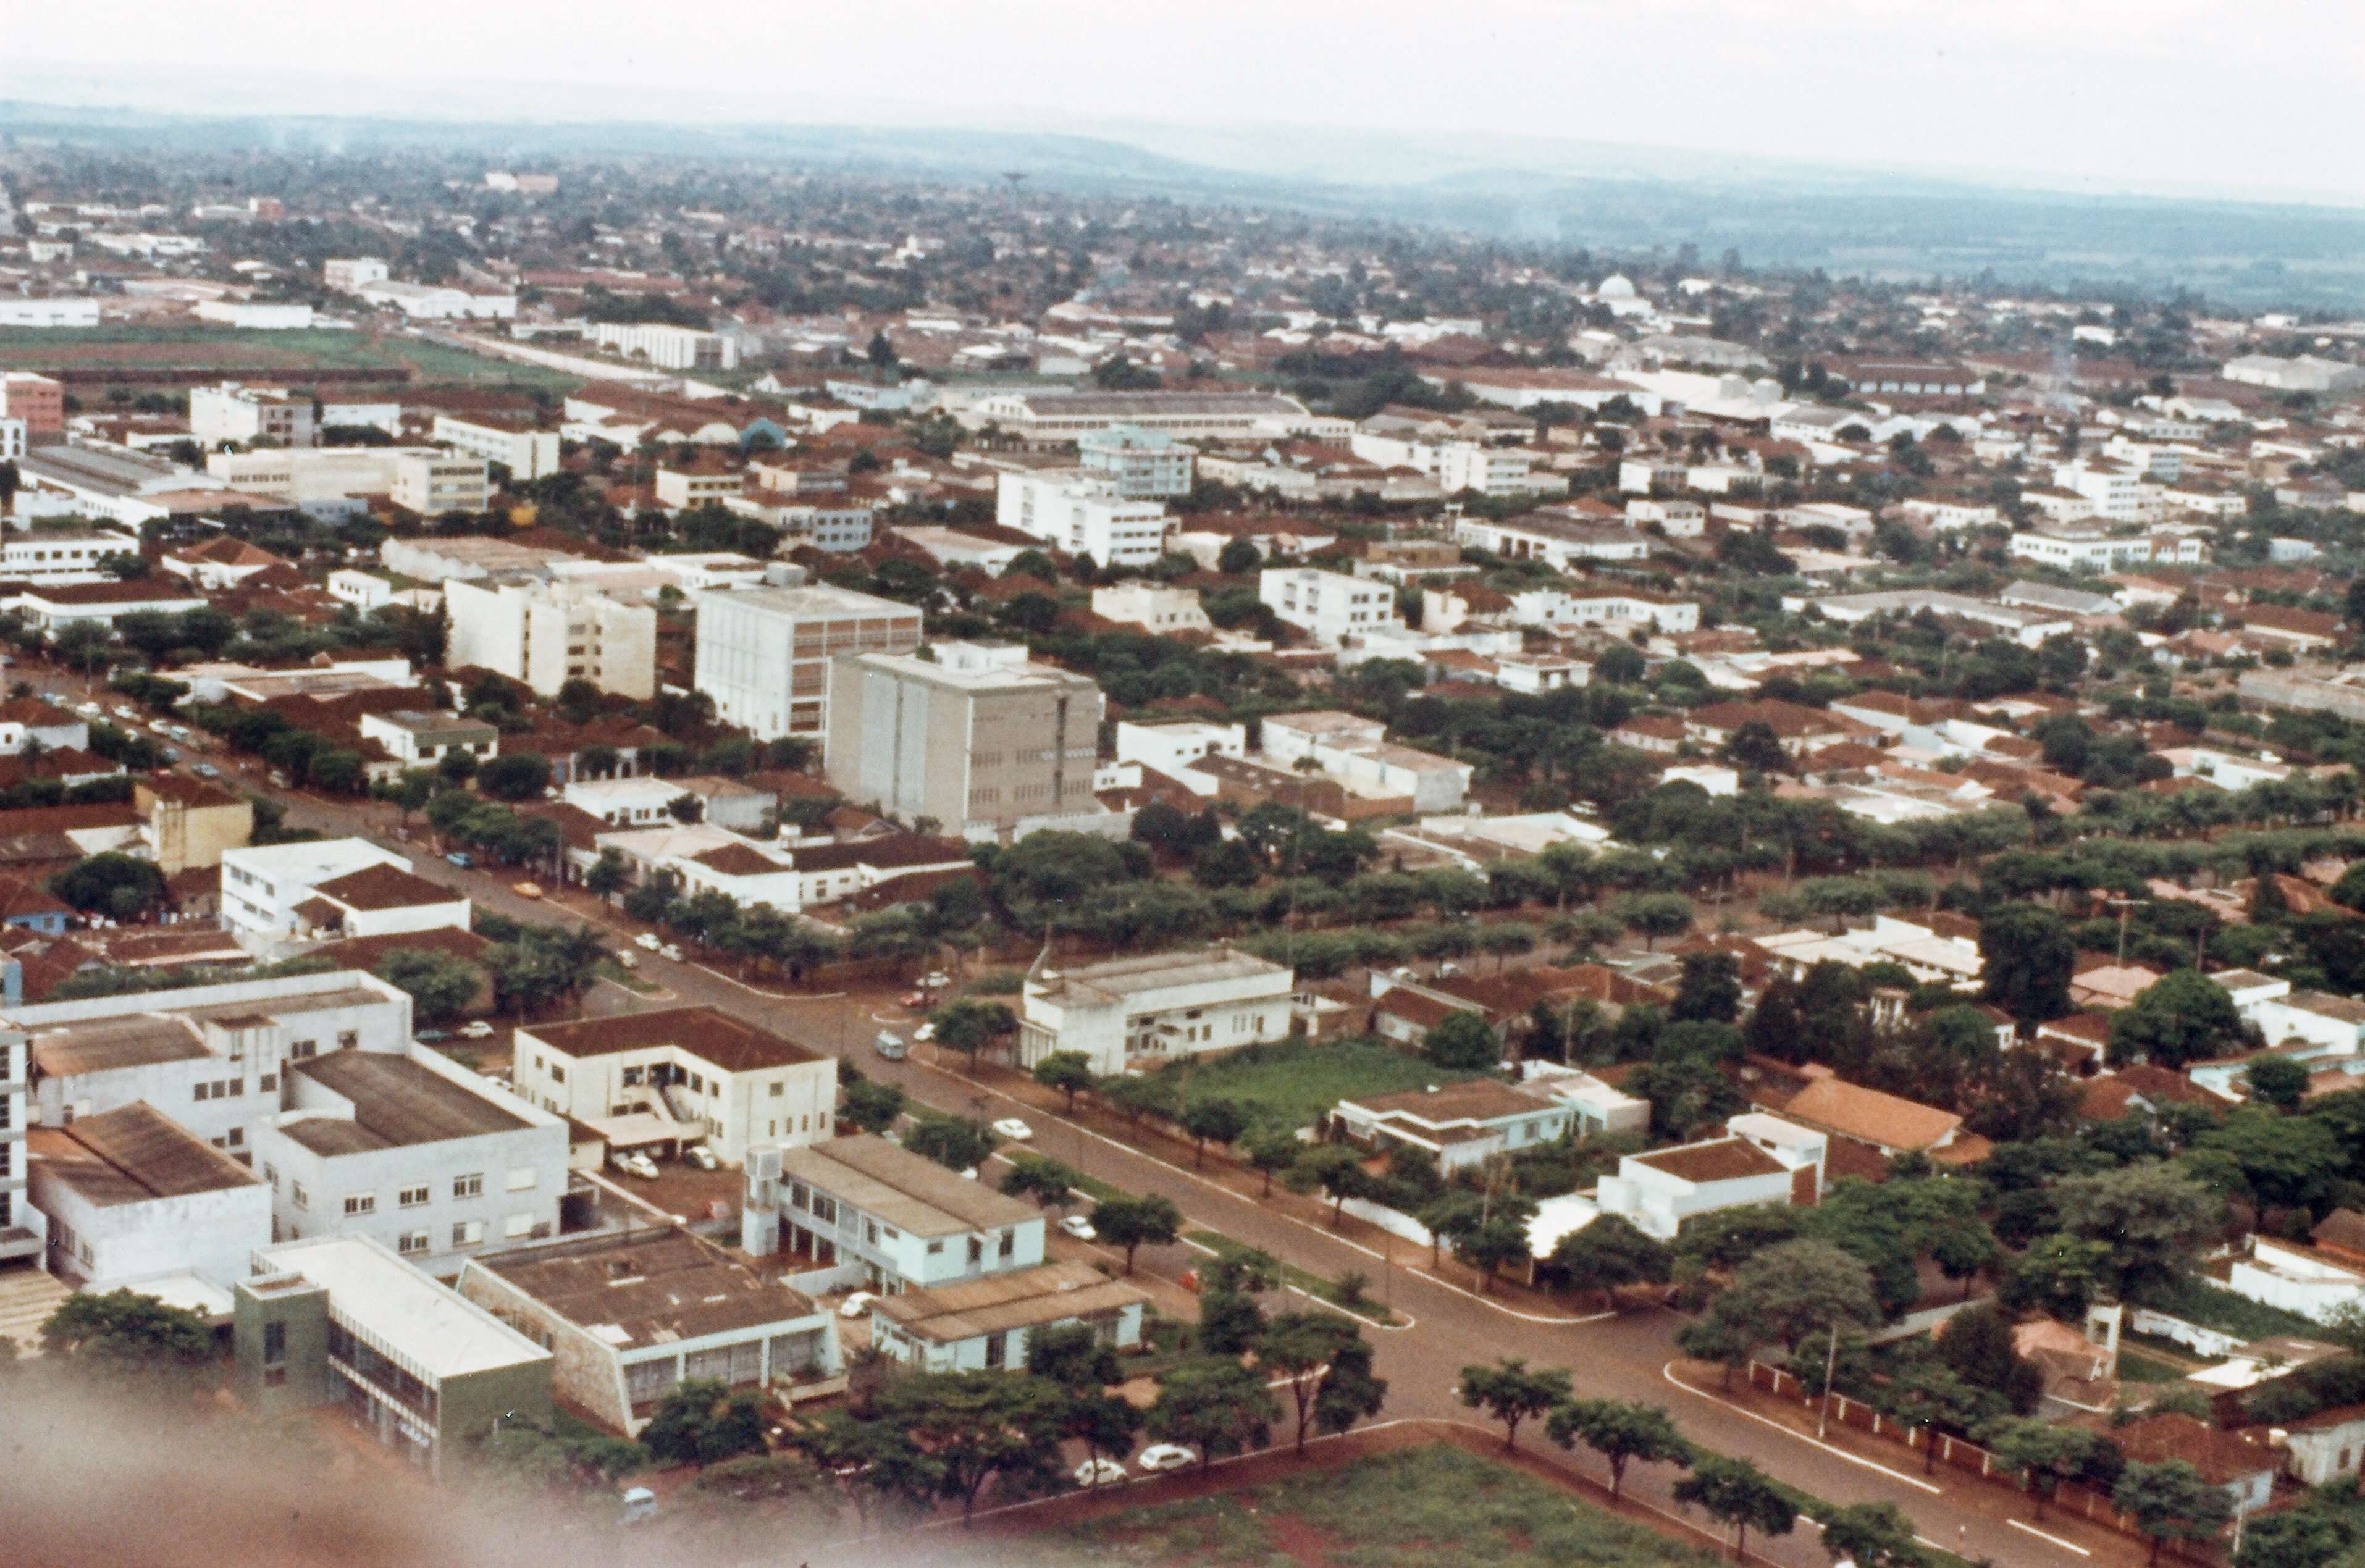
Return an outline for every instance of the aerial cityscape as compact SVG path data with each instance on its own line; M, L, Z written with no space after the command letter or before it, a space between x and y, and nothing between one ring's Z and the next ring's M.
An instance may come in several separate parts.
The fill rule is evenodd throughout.
M1177 43L1173 73L1115 92L1165 6L1111 19L1049 4L984 20L920 0L809 20L834 99L762 103L716 53L790 62L805 17L569 13L497 6L462 68L440 3L372 65L365 22L263 6L234 67L175 9L39 21L0 106L0 1564L728 1565L1642 1568L2365 1568L2365 193L2337 162L2235 140L2171 158L2096 130L2222 62L2229 104L2262 105L2259 56L2201 13L2004 6L1928 60L1934 7L1775 6L1687 0L1645 18L1481 1L1460 43L1387 6L1292 101L1250 35ZM1708 26L1687 124L1635 118L1633 81L1547 111L1521 97L1563 61L1590 73ZM1956 120L1839 136L1829 101L1740 114L1728 93L1791 64L1825 98L1861 71L1873 123L1922 97ZM2012 126L1997 70L2023 25L2060 34ZM2065 60L2097 95L2046 107ZM1078 89L1009 80L1014 50ZM2313 141L2360 129L2311 104Z

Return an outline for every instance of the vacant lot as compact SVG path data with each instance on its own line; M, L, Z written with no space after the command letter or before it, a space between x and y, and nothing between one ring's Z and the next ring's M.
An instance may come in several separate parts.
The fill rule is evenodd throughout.
M253 331L218 327L180 326L162 327L107 326L85 330L0 329L0 363L13 369L119 372L125 386L140 386L143 373L193 369L300 379L307 370L340 368L406 369L416 382L541 386L562 392L579 385L579 379L530 365L513 364L407 337L353 330Z
M1379 1456L1242 1492L1134 1510L1048 1530L1035 1540L1040 1551L1005 1554L1047 1563L1192 1563L1196 1568L1429 1568L1442 1562L1487 1564L1489 1568L1711 1568L1718 1559L1611 1516L1548 1484L1445 1443Z
M1317 1045L1295 1041L1254 1047L1217 1059L1165 1070L1187 1081L1187 1100L1227 1099L1240 1104L1256 1123L1295 1129L1313 1124L1343 1096L1384 1093L1458 1081L1483 1075L1441 1069L1384 1041L1365 1039Z

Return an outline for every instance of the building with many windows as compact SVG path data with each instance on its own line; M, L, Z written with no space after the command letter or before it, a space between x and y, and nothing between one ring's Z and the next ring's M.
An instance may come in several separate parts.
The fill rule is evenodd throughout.
M760 741L792 735L823 744L829 733L830 664L842 655L909 653L921 643L922 615L916 607L829 586L708 590L697 595L695 689L715 700L718 719L748 731Z
M412 862L365 838L355 837L263 846L243 846L222 851L221 913L225 924L234 930L268 937L293 932L305 923L297 909L321 885L374 867L391 867L408 875Z
M420 1469L434 1474L506 1422L546 1426L552 1416L554 1353L364 1236L334 1236L277 1243L254 1252L251 1274L235 1284L232 1327L234 1391L242 1406L267 1417L340 1405L355 1424Z
M343 1051L291 1064L283 1078L280 1113L259 1126L253 1137L254 1163L268 1187L273 1240L325 1235L366 1235L432 1272L449 1273L465 1257L554 1237L567 1181L569 1132L562 1118L520 1100L424 1046L403 1054Z
M512 1074L518 1094L545 1110L586 1123L618 1148L655 1147L667 1151L701 1142L724 1162L737 1166L756 1145L794 1146L830 1139L836 1101L836 1063L830 1056L705 1007L680 1007L566 1023L525 1025L514 1033Z
M449 633L448 661L452 666L475 665L521 681L541 697L554 697L568 679L587 679L602 691L644 700L655 694L657 616L654 608L612 598L592 586L562 579L555 581L446 582L443 587Z
M560 437L556 431L541 429L521 420L509 420L488 415L464 417L438 413L432 427L432 439L464 454L506 467L512 480L521 483L540 479L558 471Z
M1395 608L1395 588L1384 582L1306 567L1265 568L1260 575L1260 599L1282 622L1307 632L1328 647L1341 647L1349 638L1385 630L1403 630L1403 622Z
M224 1293L243 1274L252 1251L274 1239L268 1190L252 1170L144 1102L77 1119L50 1136L30 1174L29 1200L47 1220L48 1271L78 1289L97 1293L178 1276L191 1276Z
M742 1246L753 1256L790 1255L796 1276L821 1289L855 1285L891 1294L1036 1266L1044 1260L1045 1219L1038 1205L1001 1193L878 1137L866 1135L790 1148L756 1150L750 1157L742 1215Z
M997 521L1000 526L1026 533L1071 555L1088 555L1104 566L1136 567L1152 565L1163 554L1171 522L1161 501L1128 497L1115 478L1078 469L1002 474L997 487Z
M1030 1067L1053 1052L1082 1051L1098 1074L1119 1073L1131 1065L1157 1066L1182 1057L1222 1050L1283 1037L1290 1027L1293 969L1227 946L1121 958L1062 969L1046 952L1031 969L1024 987L1019 1048L1020 1065Z
M1149 1294L1126 1281L1111 1278L1087 1261L1067 1260L879 1298L870 1308L873 1344L880 1351L918 1371L939 1372L1024 1369L1033 1335L1070 1324L1086 1327L1098 1343L1121 1350L1138 1344Z
M1080 466L1087 473L1102 476L1114 483L1119 495L1135 499L1159 499L1189 494L1193 485L1195 451L1165 432L1120 424L1082 434L1077 440Z
M23 1142L34 1111L29 1093L29 1044L21 1033L0 1034L0 1267L26 1258L38 1258L43 1249L45 1221L28 1198L28 1164Z
M286 389L248 386L226 381L218 386L192 388L189 394L189 423L191 434L201 446L211 447L226 442L246 446L268 444L283 447L311 447L315 435L313 398L291 394Z
M626 358L641 360L656 367L681 371L734 369L738 364L737 340L711 331L665 323L626 323L600 322L593 324L593 342Z

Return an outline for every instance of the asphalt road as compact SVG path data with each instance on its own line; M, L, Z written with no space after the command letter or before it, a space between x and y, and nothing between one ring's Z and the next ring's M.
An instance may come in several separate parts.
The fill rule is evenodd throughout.
M1717 1400L1675 1385L1668 1372L1678 1318L1660 1312L1595 1323L1541 1320L1387 1260L1299 1215L1256 1202L1156 1157L1085 1129L927 1061L884 1062L869 1047L879 1028L911 1025L890 991L790 1000L755 991L715 970L639 952L640 975L667 994L645 998L609 982L595 987L587 1005L600 1014L680 1004L706 1004L842 1057L937 1110L962 1114L1024 1115L1038 1131L1033 1148L1119 1188L1169 1196L1194 1224L1216 1229L1327 1277L1362 1271L1412 1326L1371 1331L1380 1372L1390 1381L1387 1416L1473 1418L1453 1393L1460 1367L1517 1354L1536 1366L1567 1366L1579 1394L1664 1405L1689 1437L1705 1448L1749 1459L1782 1480L1834 1502L1888 1501L1904 1507L1927 1542L2001 1563L2069 1563L2083 1556L2135 1563L2143 1555L2135 1543L2090 1530L2075 1535L2090 1554L2007 1524L2011 1498L1998 1488L1942 1474L1925 1482L1901 1450L1895 1469L1851 1457ZM453 868L434 853L421 825L408 843L393 838L394 810L265 788L259 767L230 768L230 758L210 754L239 782L287 802L289 823L339 835L365 834L412 857L419 874L465 891L480 906L523 920L587 919L629 943L627 924L510 892L515 877ZM1775 1562L1816 1568L1827 1562L1813 1531L1804 1525L1791 1536L1752 1544ZM1628 1475L1628 1493L1666 1507L1673 1473L1639 1465ZM1171 1279L1202 1258L1181 1247L1143 1251L1138 1267ZM1561 1456L1533 1427L1521 1442L1605 1482L1606 1471L1587 1453ZM86 689L81 682L53 675L38 685Z

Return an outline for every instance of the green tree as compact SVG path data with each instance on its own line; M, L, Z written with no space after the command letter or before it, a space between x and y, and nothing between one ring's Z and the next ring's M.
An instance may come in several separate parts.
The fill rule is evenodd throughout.
M73 1363L81 1375L96 1375L128 1387L185 1390L197 1371L215 1361L213 1333L200 1316L124 1288L103 1294L80 1293L65 1298L41 1324L40 1336L45 1355Z
M2178 1168L2161 1161L2147 1161L2114 1169L2064 1177L2052 1189L2053 1206L2068 1234L2107 1246L2113 1289L2123 1295L2146 1283L2169 1280L2189 1269L2201 1248L2219 1233L2224 1215L2223 1200Z
M1695 1457L1691 1445L1683 1439L1663 1407L1609 1399L1588 1399L1560 1404L1548 1414L1546 1431L1552 1440L1567 1450L1580 1442L1603 1456L1612 1477L1611 1497L1614 1504L1620 1498L1626 1466L1634 1460L1688 1467Z
M1804 1238L1777 1244L1754 1255L1735 1272L1732 1284L1711 1301L1709 1319L1754 1337L1754 1344L1777 1343L1788 1352L1835 1327L1863 1330L1883 1320L1870 1271L1858 1259L1826 1241Z
M729 1390L720 1380L689 1380L676 1385L664 1398L639 1436L639 1442L662 1462L706 1464L763 1450L766 1446L761 1395L753 1389Z
M1423 1051L1439 1066L1460 1070L1481 1070L1496 1066L1501 1060L1501 1045L1498 1037L1479 1012L1456 1008L1429 1027L1423 1041Z
M1294 1193L1310 1193L1318 1190L1333 1204L1333 1228L1342 1224L1343 1204L1348 1198L1364 1195L1371 1184L1368 1173L1363 1170L1362 1156L1352 1148L1339 1144L1319 1144L1305 1149L1283 1175L1283 1182Z
M1262 1176L1261 1198L1270 1198L1273 1178L1289 1170L1296 1161L1305 1145L1287 1128L1267 1126L1250 1129L1240 1146L1249 1168Z
M1281 1382L1295 1406L1296 1450L1303 1453L1324 1377L1335 1358L1362 1338L1360 1329L1349 1320L1328 1313L1301 1312L1282 1315L1268 1324L1255 1344L1257 1366L1269 1374L1268 1382Z
M416 1021L431 1025L442 1024L461 1014L475 998L483 980L473 965L433 949L397 947L383 954L371 972L412 997Z
M1103 1199L1093 1211L1093 1226L1103 1240L1124 1250L1126 1275L1133 1273L1137 1250L1142 1245L1169 1246L1180 1239L1184 1217L1172 1201L1159 1194L1129 1195L1120 1194Z
M1197 1451L1203 1475L1215 1459L1234 1456L1269 1441L1272 1424L1281 1414L1262 1374L1233 1360L1210 1358L1188 1361L1166 1374L1145 1423L1145 1432L1159 1440L1185 1444Z
M1205 1148L1210 1141L1227 1146L1241 1136L1248 1125L1246 1114L1237 1103L1227 1100L1213 1098L1188 1103L1183 1109L1177 1124L1194 1141L1194 1167L1202 1165Z
M1671 1021L1734 1023L1738 1016L1743 990L1738 959L1732 954L1720 952L1687 953L1681 958L1677 993L1669 1010Z
M609 847L601 850L597 859L585 874L585 888L606 903L611 903L614 896L631 885L633 879L630 864L619 849Z
M1025 1369L1028 1373L1048 1380L1073 1393L1095 1392L1124 1380L1115 1348L1104 1342L1090 1324L1070 1323L1050 1326L1029 1334Z
M905 1092L892 1084L864 1079L845 1085L838 1118L869 1134L883 1134L895 1124L906 1106Z
M2191 969L2178 969L2155 981L2113 1017L2108 1049L2113 1066L2139 1060L2180 1072L2191 1061L2230 1053L2247 1043L2249 1032L2227 991L2214 981Z
M1939 1446L1936 1428L1943 1427L1967 1433L1974 1424L1990 1413L1996 1397L1968 1382L1943 1361L1923 1361L1903 1369L1890 1378L1886 1392L1891 1413L1911 1425L1925 1428L1925 1475L1934 1472Z
M1262 559L1253 542L1242 537L1235 537L1225 544L1217 555L1216 569L1227 576L1239 576L1255 571L1262 565Z
M2069 1010L2068 983L2076 963L2076 946L2057 912L2031 902L2010 902L2000 905L1980 921L1978 945L1983 963L1983 997L2010 1013L2025 1027L2058 1016Z
M1006 1195L1030 1198L1044 1209L1064 1209L1074 1202L1078 1175L1074 1170L1057 1161L1042 1158L1014 1159L999 1189Z
M953 1116L929 1115L919 1118L904 1136L904 1148L951 1170L961 1172L978 1168L991 1156L996 1144L988 1127L981 1122Z
M2034 1502L2035 1520L2042 1522L2046 1500L2061 1481L2077 1473L2091 1454L2095 1444L2094 1435L2080 1428L2063 1426L2034 1417L2016 1416L1993 1421L1979 1432L1979 1439L1999 1464L2018 1476Z
M2137 1529L2151 1542L2147 1562L2156 1566L2162 1549L2169 1540L2202 1540L2217 1535L2231 1516L2231 1502L2224 1490L2206 1482L2191 1465L2179 1459L2158 1463L2133 1462L2126 1465L2112 1493L2113 1506L2134 1518Z
M1032 1495L1057 1490L1064 1480L1060 1445L1068 1400L1058 1385L1038 1377L992 1371L925 1373L891 1383L880 1400L880 1419L902 1432L933 1462L933 1488L936 1495L959 1502L965 1527L972 1518L977 1500L989 1482L1016 1496Z
M1690 902L1678 894L1637 893L1620 900L1614 913L1629 930L1646 938L1646 948L1654 948L1657 938L1678 935L1691 929L1695 913Z
M1482 1363L1463 1366L1456 1392L1465 1407L1485 1411L1490 1419L1506 1426L1506 1450L1515 1449L1517 1431L1528 1420L1543 1416L1572 1397L1571 1375L1564 1368L1530 1369L1523 1358L1505 1356L1492 1366Z
M1035 1082L1065 1095L1065 1109L1068 1114L1073 1115L1078 1094L1093 1087L1095 1081L1089 1058L1084 1052L1070 1050L1049 1052L1034 1065L1032 1073Z
M1822 1518L1821 1543L1835 1563L1843 1560L1854 1562L1857 1568L1920 1568L1929 1560L1916 1542L1913 1521L1894 1503L1857 1503L1833 1509Z
M1564 1277L1574 1291L1600 1291L1606 1308L1615 1310L1617 1286L1641 1282L1665 1283L1673 1275L1673 1256L1667 1245L1642 1233L1621 1215L1604 1214L1582 1228L1560 1238L1548 1260L1551 1268Z
M73 908L123 921L137 920L163 901L165 879L154 862L111 851L87 857L49 879L48 890Z
M2296 1112L2305 1097L2312 1075L2305 1067L2290 1058L2263 1055L2250 1061L2244 1072L2246 1094L2250 1103L2287 1113Z
M1956 1313L1947 1320L1934 1345L1938 1359L1971 1387L1990 1392L2018 1415L2033 1414L2043 1394L2042 1372L2017 1352L2010 1321L1991 1305L1984 1304Z
M481 762L476 775L476 786L483 794L497 800L518 801L538 798L550 785L553 771L547 759L532 753L504 753Z
M1748 1531L1754 1528L1766 1535L1784 1535L1794 1527L1797 1511L1787 1493L1749 1462L1711 1454L1700 1454L1689 1473L1677 1480L1672 1493L1678 1503L1700 1507L1707 1514L1735 1529L1734 1553L1736 1561L1745 1560Z
M996 1038L1016 1033L1016 1017L1008 1006L1000 1002L963 998L935 1014L937 1042L970 1058L970 1070L974 1073L977 1056Z

